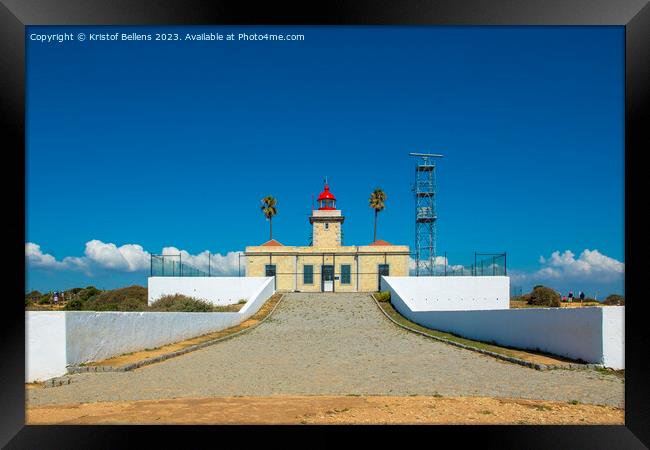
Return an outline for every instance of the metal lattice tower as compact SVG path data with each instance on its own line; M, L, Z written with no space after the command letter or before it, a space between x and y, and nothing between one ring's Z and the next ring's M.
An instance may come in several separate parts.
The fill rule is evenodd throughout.
M419 159L416 165L416 175L413 190L415 197L416 212L415 217L415 252L416 276L422 275L434 276L436 250L436 226L435 193L435 165L431 159L440 158L444 155L437 154L409 153L410 156L418 157Z

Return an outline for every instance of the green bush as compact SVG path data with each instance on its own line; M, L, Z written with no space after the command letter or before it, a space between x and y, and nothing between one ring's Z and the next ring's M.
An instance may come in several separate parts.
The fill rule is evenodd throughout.
M27 298L32 299L36 299L42 296L43 295L40 291L36 290L34 290L26 294L25 293L26 300Z
M238 304L244 304L248 301L245 299L240 299L238 302Z
M616 305L623 306L625 305L625 301L623 296L618 294L611 294L613 295L609 295L604 301L604 305Z
M213 312L213 305L207 301L199 299L178 294L174 295L170 295L162 296L151 304L148 309L152 311L183 312Z
M78 299L82 301L82 310L103 311L144 311L147 307L147 289L141 286L136 285L118 289L103 291L99 291L92 287L87 288L79 293Z
M381 302L389 302L391 298L390 292L388 291L381 291L382 292L378 292L376 295L377 300Z
M37 301L38 304L41 305L52 303L52 294L48 293L41 296Z
M90 299L100 294L101 294L102 291L98 289L93 286L89 286L87 287L79 290L76 294L79 299L83 302L85 302Z
M147 288L135 285L123 288L102 291L92 286L71 289L65 292L65 310L74 311L157 311L182 312L238 311L247 300L241 298L237 304L220 307L215 307L207 301L181 295L165 296L159 299L150 306L147 305ZM52 293L42 294L36 290L26 294L26 308L29 309L34 302L43 305L52 303Z
M83 304L83 302L78 298L73 298L73 299L67 302L65 308L63 309L68 310L82 310Z
M557 292L550 288L541 285L537 285L529 295L528 304L530 305L552 307L559 307L561 298Z
M38 301L43 294L37 290L33 290L25 295L25 306L32 304Z

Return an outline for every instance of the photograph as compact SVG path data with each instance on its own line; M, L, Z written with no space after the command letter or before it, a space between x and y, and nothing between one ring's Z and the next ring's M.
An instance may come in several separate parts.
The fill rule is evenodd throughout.
M27 424L624 424L624 35L622 27L286 27L282 26L84 27L29 26L26 37L26 393Z
M648 59L650 8L644 0L623 1L618 11L594 2L589 9L575 2L543 8L534 1L476 9L480 1L370 5L346 1L323 7L317 18L302 7L237 8L228 2L180 4L163 0L156 12L145 2L109 5L93 0L86 4L3 1L0 5L3 125L8 152L5 193L25 221L10 225L17 252L24 245L24 274L4 276L22 286L25 304L8 301L3 392L6 408L0 440L2 448L127 448L142 442L172 447L173 438L202 440L247 429L329 436L337 432L406 433L397 439L443 437L500 448L648 448L646 342L635 261L639 252L635 198L642 191L639 155L647 145Z

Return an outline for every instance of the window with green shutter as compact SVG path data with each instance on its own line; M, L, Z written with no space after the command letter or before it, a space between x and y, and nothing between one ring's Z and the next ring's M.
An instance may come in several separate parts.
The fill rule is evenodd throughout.
M350 284L351 282L351 265L341 265L341 284Z
M303 284L313 284L313 265L304 265L303 272Z

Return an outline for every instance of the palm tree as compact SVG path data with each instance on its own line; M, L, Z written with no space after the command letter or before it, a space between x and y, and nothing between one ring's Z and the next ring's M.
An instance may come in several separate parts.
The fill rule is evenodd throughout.
M270 239L272 239L272 219L277 213L277 207L276 209L277 200L273 196L269 195L261 199L262 203L261 210L270 223Z
M385 208L385 202L387 197L384 191L377 187L371 194L369 200L369 206L374 209L375 213L374 230L374 237L373 242L377 240L377 221L378 213Z

